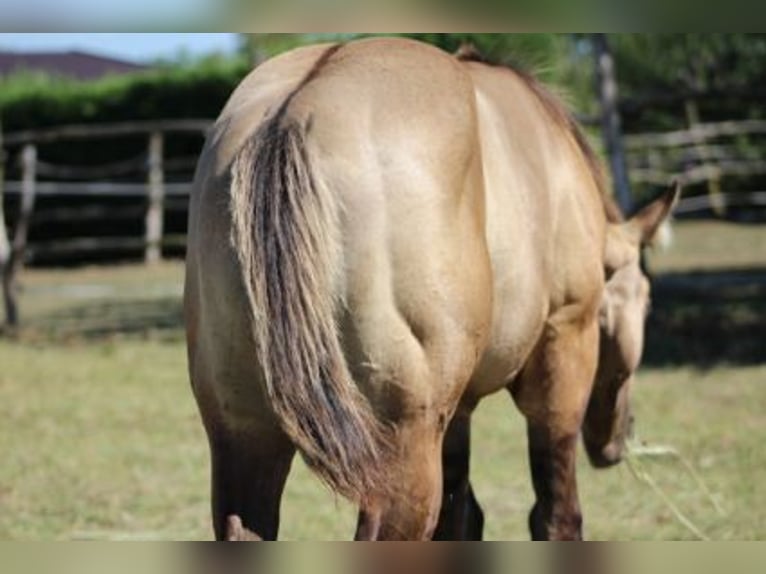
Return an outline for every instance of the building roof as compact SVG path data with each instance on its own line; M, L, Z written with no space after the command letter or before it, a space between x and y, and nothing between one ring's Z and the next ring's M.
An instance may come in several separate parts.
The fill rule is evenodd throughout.
M144 66L119 60L78 51L60 52L38 52L32 53L0 51L0 77L5 76L18 72L40 72L82 80L90 80L113 74L125 74L148 69Z

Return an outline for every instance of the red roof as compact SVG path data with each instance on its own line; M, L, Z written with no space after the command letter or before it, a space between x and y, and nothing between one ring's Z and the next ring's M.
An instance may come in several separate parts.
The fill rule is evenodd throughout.
M118 74L125 74L145 70L145 66L114 59L76 51L51 53L36 53L6 52L0 51L0 77L5 76L18 72L42 72L54 75L84 80L96 79L107 75Z

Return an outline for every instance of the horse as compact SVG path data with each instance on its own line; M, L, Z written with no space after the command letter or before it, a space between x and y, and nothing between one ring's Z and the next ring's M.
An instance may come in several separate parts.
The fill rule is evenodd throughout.
M640 358L649 285L639 266L640 253L674 205L679 189L668 190L626 221L607 195L601 166L564 106L531 76L511 67L494 65L466 50L456 55L403 38L375 38L297 48L260 64L238 85L209 133L197 167L190 204L184 306L191 385L209 441L212 475L212 521L216 540L277 539L282 492L296 451L323 482L358 506L357 540L481 539L484 517L469 480L470 417L482 397L507 389L526 420L529 457L536 501L528 517L533 539L581 539L582 521L575 475L576 445L581 433L591 462L600 467L618 463L630 425L629 392Z

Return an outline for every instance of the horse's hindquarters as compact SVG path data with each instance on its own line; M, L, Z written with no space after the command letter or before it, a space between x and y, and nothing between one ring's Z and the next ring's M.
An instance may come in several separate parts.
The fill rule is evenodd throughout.
M321 393L336 407L352 395L321 377L345 378L346 365L378 416L394 427L385 459L385 485L369 491L363 506L375 515L377 536L387 538L428 538L435 525L441 492L440 462L442 437L488 336L492 299L491 274L484 233L484 188L471 83L452 59L432 49L407 47L396 45L381 60L364 56L371 46L337 49L285 101L261 102L253 110L278 110L251 136L254 171L246 177L202 174L192 208L188 260L187 307L191 377L213 451L217 530L225 534L230 514L241 516L244 527L267 539L274 531L274 505L266 504L272 517L258 516L258 501L281 493L281 486L266 477L285 474L292 454L288 434L333 486L349 485L350 468L358 470L358 487L383 458L364 466L347 451L362 434L354 431L331 456L318 461L310 447L331 444L321 439L347 436L345 419L317 421L312 403L288 412L278 401ZM208 165L220 166L243 134L219 122ZM318 300L333 301L340 331L335 342L325 336L335 328L332 320L311 324L289 313L316 313ZM294 367L296 356L310 350L320 363L314 366L303 360L298 378L281 376L269 354ZM256 250L268 243L283 263L265 270ZM343 362L322 370L332 344L341 344ZM313 205L320 201L337 203L337 221ZM330 258L320 250L332 248L323 237L338 236L339 251ZM258 220L271 201L283 201L274 216ZM232 181L254 186L236 201ZM246 99L231 107L232 120L249 109ZM243 490L246 481L265 485L256 497ZM292 257L286 245L302 245L305 257ZM254 210L256 225L238 219L246 209ZM422 83L421 69L431 70L434 83ZM234 169L251 168L238 154ZM268 474L267 460L282 462ZM306 283L287 282L288 273ZM295 393L296 380L307 393ZM245 442L263 447L243 450ZM393 66L401 72L394 77L388 75ZM332 233L315 233L318 226Z
M343 82L332 76L306 89L305 99L315 94L319 101L313 110L309 143L323 182L340 198L343 272L339 290L343 298L342 339L349 369L379 415L395 426L394 458L386 469L391 490L366 520L367 527L377 521L380 527L360 530L385 538L417 538L429 536L435 525L441 493L441 446L443 434L486 342L491 317L492 279L484 232L484 189L472 88L453 63L436 61L438 85L424 85L418 78L400 77L383 89L387 101L373 105L366 98L369 78L354 86L342 85L346 106L341 112L325 97ZM307 101L296 98L297 111L306 111Z

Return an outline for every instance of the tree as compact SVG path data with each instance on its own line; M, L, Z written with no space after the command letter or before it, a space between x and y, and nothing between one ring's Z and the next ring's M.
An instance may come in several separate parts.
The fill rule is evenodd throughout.
M686 34L612 34L610 38L618 64L624 73L621 79L622 87L626 94L639 94L648 90L664 90L688 93L730 89L747 89L766 79L766 34L724 33L690 33Z

